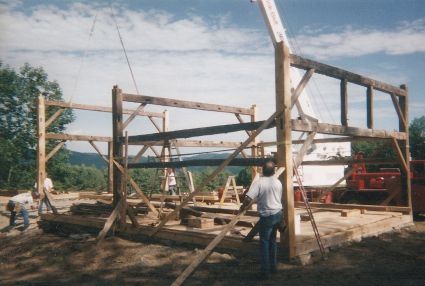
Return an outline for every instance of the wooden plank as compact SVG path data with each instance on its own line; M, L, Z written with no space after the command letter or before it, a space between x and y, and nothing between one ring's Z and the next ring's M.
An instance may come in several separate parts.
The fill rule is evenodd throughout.
M60 108L62 109L58 109L46 122L45 125L46 129L65 111L65 109L64 108Z
M364 87L373 86L375 90L377 90L388 93L394 93L400 96L406 96L408 92L398 87L394 86L357 74L332 66L328 65L315 61L311 60L292 54L290 55L291 61L291 66L307 70L310 69L314 69L316 73L321 74L335 78L340 79L345 79L349 82L364 86Z
M113 139L111 137L101 136L80 135L62 134L50 133L46 133L46 139L62 140L71 141L94 141L105 142L109 142Z
M235 159L238 154L246 147L247 147L249 143L265 129L283 113L283 111L276 111L259 127L254 131L252 135L243 142L240 147L239 147L218 167L196 188L196 190L183 200L180 205L176 207L176 209L165 217L163 219L153 231L151 235L152 236L159 232L158 231L162 229L165 224L172 218L174 218L179 211L183 207L190 201L194 198L193 197L200 193L203 189L206 186L234 159Z
M108 107L91 105L83 104L71 103L60 101L51 101L47 100L46 103L47 106L57 106L65 108L69 108L81 110L95 111L100 112L104 112L111 113L112 111L112 107ZM149 116L153 117L162 118L163 114L158 112L139 111L137 115L144 116ZM131 109L123 109L123 114L128 114L132 115L135 110Z
M293 107L298 100L299 97L310 79L313 75L314 73L314 69L310 69L308 70L307 70L297 87L294 91L292 95L291 102L291 108L293 108Z
M113 168L114 164L113 163L113 153L112 146L113 148L112 142L108 142L108 193L113 193Z
M348 110L348 102L347 85L347 81L346 79L342 79L340 83L340 95L341 99L340 102L340 109L341 125L346 126L348 125L348 120L347 116Z
M66 141L62 141L56 145L49 153L46 157L45 160L46 162L52 158L64 145Z
M374 95L373 90L373 86L368 86L367 89L367 126L369 129L373 129L374 123L374 115L373 111L374 101L373 99Z
M197 102L193 101L187 101L183 100L148 96L131 94L123 93L123 101L142 103L150 104L154 105L169 106L190 109L195 109L200 110L221 112L230 113L236 113L246 115L252 115L252 110L248 108L245 108L229 106L213 104Z
M338 135L349 136L372 137L386 139L395 138L399 140L405 140L408 135L404 132L400 132L383 130L369 129L360 128L345 126L322 123L307 121L298 120L292 119L292 131L298 131L305 132L316 131L317 133Z
M277 160L276 165L292 171L285 171L279 179L282 183L283 189L282 200L283 212L282 214L287 226L286 231L281 233L280 244L286 257L290 259L296 256L296 251L295 229L294 212L293 169L292 147L291 116L291 93L290 70L289 48L282 42L276 44L275 49L275 76L276 98L276 110L283 110L282 118L277 122L276 131L276 141L283 143L277 146Z
M310 202L310 204L311 208L324 209L363 209L371 211L394 212L400 212L404 214L410 214L412 210L408 207L391 206L369 205L346 204L341 204L333 203L329 204L323 203ZM305 207L304 202L295 202L295 206L298 207L303 208Z
M154 133L142 135L135 135L129 137L129 143L152 141L165 140L175 139L182 138L197 137L201 136L234 132L246 130L255 130L259 128L265 121L259 121L257 122L251 122L243 123L212 126L206 127L187 129L157 133ZM274 121L264 128L266 129L274 127ZM121 142L123 140L121 137Z

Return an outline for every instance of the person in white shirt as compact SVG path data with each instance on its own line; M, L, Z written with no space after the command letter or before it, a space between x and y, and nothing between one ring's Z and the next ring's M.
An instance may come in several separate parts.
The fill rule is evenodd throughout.
M55 213L57 212L56 209L51 203L49 199L46 194L46 192L50 192L49 193L53 190L53 183L51 179L47 177L47 173L43 184L43 188L42 193L38 194L40 195L40 199L39 203L38 212L39 216L42 212L44 203L46 206L46 211L49 211L51 208Z
M177 187L175 174L174 169L170 168L168 168L167 171L168 185L168 189L169 195L177 195Z
M11 227L15 226L15 221L17 213L18 214L22 215L24 222L24 230L28 228L29 226L29 219L28 212L26 208L26 207L31 206L32 208L33 200L33 193L29 192L25 193L19 194L10 198L7 205L7 210L11 211L10 217L10 221L9 226Z
M251 188L247 193L243 203L240 209L240 212L249 206L253 200L257 200L257 210L260 216L259 225L260 244L261 264L261 273L264 278L268 278L270 274L276 272L277 258L277 247L276 240L277 230L281 227L282 221L282 205L281 201L282 197L282 185L281 183L274 174L275 170L275 164L270 160L263 165L263 176L253 182Z

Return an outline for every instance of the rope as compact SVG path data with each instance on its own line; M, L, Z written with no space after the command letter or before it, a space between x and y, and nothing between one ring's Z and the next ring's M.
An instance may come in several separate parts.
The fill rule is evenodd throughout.
M109 6L111 11L111 15L114 22L122 48L127 62L128 67L130 71L131 75L136 91L138 95L140 94L139 91L135 78L130 62L125 46L123 40L119 27L117 23L115 15L112 7L111 2L109 2Z
M87 56L88 46L89 48L90 41L94 32L96 21L97 23L98 12L97 10L90 29L89 35L86 46L84 51L83 56L81 59L80 65L78 71L71 94L69 101L69 104L72 104L73 99L76 92L81 75L82 70L85 60Z

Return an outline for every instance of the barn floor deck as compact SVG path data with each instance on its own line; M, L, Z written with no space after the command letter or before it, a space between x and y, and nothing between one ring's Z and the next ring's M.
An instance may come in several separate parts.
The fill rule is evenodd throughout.
M343 210L336 207L331 209L323 209L316 207L312 209L324 246L329 248L341 245L347 242L360 240L365 237L372 236L410 225L413 223L411 215L400 212L360 210L362 209ZM156 239L205 246L219 233L224 225L216 225L210 228L199 229L180 224L180 220L171 220L162 230L156 234ZM45 214L41 216L40 225L45 229L67 229L96 232L103 228L106 218L97 216L83 215L73 215L69 213L64 213L59 215ZM258 235L250 242L243 242L244 237L252 228L247 226L236 226L232 232L227 234L218 247L224 251L233 250L248 252L257 252ZM146 240L152 230L157 219L150 214L137 216L140 227L134 228L129 221L123 229L115 229L113 234L135 240ZM296 235L297 247L297 256L317 251L318 247L310 221L300 221L300 232ZM203 206L202 212L208 213L208 208L211 208L211 214L216 214L220 210L217 205ZM242 217L245 222L254 224L258 219L253 211L249 216ZM226 204L222 207L223 211L231 212L237 207L233 204ZM305 209L296 208L296 213L302 216L306 213ZM230 218L234 215L219 213L220 217L226 217Z

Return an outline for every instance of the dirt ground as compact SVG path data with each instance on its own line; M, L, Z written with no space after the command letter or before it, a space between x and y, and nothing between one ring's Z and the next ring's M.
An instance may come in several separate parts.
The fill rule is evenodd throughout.
M93 236L72 235L67 237L46 233L37 227L35 213L32 211L32 223L29 230L22 232L17 228L8 231L5 227L8 223L8 213L3 210L0 214L0 285L170 285L179 274L191 261L198 250L194 247L189 247L133 242L110 236L97 248ZM297 264L278 263L278 273L266 282L257 277L259 260L254 256L227 254L214 252L204 264L186 281L185 285L362 285L425 285L425 220L423 216L414 226L357 242L330 251L329 258L325 261L318 259L311 264L304 266Z

